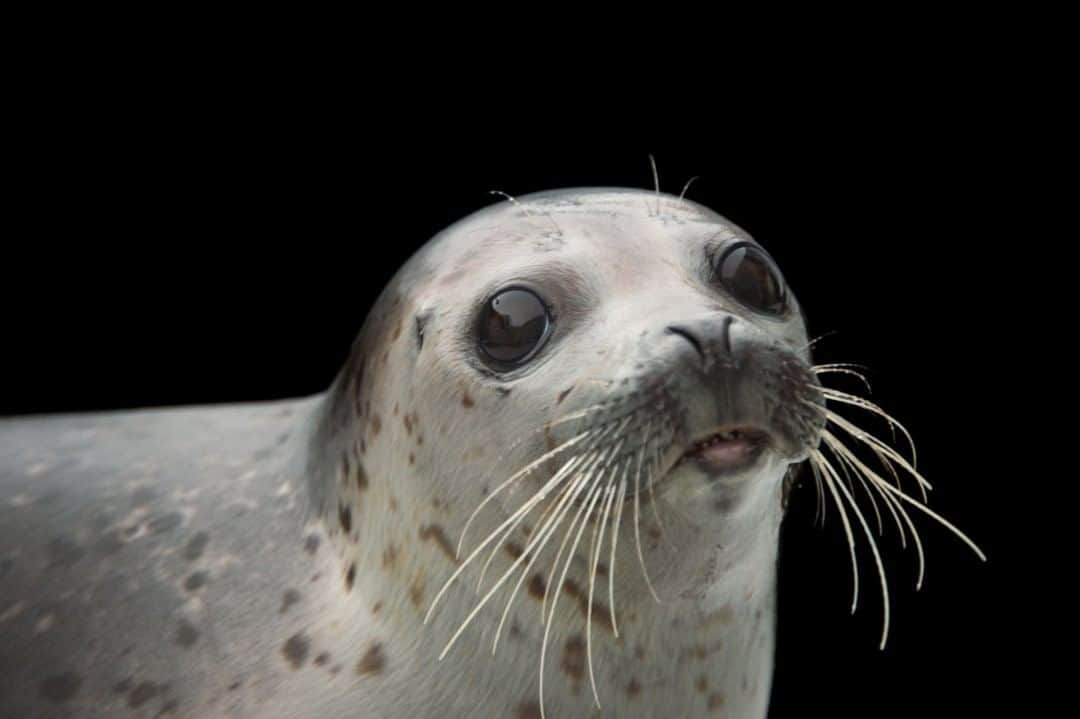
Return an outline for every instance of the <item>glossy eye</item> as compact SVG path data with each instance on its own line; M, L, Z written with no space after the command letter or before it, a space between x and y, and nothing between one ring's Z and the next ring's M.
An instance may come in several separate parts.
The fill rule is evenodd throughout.
M761 250L751 244L740 244L731 248L724 254L714 270L714 279L728 292L741 302L755 310L774 315L781 315L787 310L787 297L782 277L771 259Z
M492 361L501 369L520 364L531 358L547 338L551 325L551 319L546 306L538 296L529 290L512 287L497 294L489 300L480 312L478 331L478 340L481 353L487 361Z

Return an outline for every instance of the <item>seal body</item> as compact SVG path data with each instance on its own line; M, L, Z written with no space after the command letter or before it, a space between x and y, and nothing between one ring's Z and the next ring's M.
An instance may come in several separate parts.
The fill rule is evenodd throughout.
M792 295L774 315L745 307L744 278L718 288L716 258L753 241L742 230L694 202L632 190L594 189L544 193L484 209L437 235L400 270L372 309L344 367L326 394L292 402L0 421L0 714L18 716L444 717L449 716L764 716L771 682L777 546L785 475L816 445L820 423L809 373L805 325ZM510 289L540 298L548 328L526 363L496 364L483 351L484 310Z

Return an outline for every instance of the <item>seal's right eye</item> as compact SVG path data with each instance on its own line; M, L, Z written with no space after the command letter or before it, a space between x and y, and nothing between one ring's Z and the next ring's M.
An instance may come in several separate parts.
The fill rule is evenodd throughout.
M550 313L544 302L532 291L521 288L511 288L499 292L487 301L480 313L477 333L480 355L497 369L505 370L521 364L531 359L544 343L550 333L551 323Z

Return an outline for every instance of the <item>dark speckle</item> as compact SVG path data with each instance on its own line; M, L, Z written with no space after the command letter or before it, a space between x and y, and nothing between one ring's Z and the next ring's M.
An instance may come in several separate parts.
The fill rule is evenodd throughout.
M585 644L584 640L580 635L576 635L567 640L562 660L562 668L573 680L582 680L585 669Z
M122 531L118 529L112 529L102 534L95 545L96 550L102 554L110 556L118 552L125 546L125 540Z
M199 636L199 632L191 623L186 620L181 620L178 625L175 642L179 645L185 648L189 648L194 645Z
M320 544L320 539L316 534L311 534L305 539L304 550L309 554L314 555L316 552Z
M209 534L206 532L198 532L191 538L185 547L183 553L184 557L189 560L196 560L201 557L209 541Z
M557 397L556 405L560 404L568 395L574 388L573 384L572 386L566 389L559 393Z
M204 586L207 579L207 573L203 571L198 571L188 576L184 583L184 587L189 591L195 591Z
M462 405L467 408L473 407L475 403L470 396L466 390L462 396Z
M382 648L381 643L373 643L365 654L358 662L356 670L359 675L379 674L384 670L386 661Z
M632 697L636 697L640 693L641 689L640 684L636 678L632 677L627 687L627 692L628 696Z
M347 591L351 591L353 585L355 580L356 571L356 567L355 563L351 563L349 567L346 574L345 583Z
M172 713L178 708L178 702L174 699L167 701L163 706L156 716L160 717L161 716Z
M65 537L57 537L49 541L47 548L49 559L49 566L65 568L72 566L84 556L85 552L82 548L71 540Z
M134 680L130 677L128 677L114 685L113 689L114 693L121 694L125 693L131 689Z
M2 560L0 560L0 578L2 578L13 568L15 563L13 559L9 558L5 558Z
M133 690L129 696L128 702L130 707L136 708L141 706L158 694L160 688L155 683L148 681L143 681Z
M518 706L515 716L515 719L541 719L542 716L540 710L539 704L536 702L527 702Z
M151 534L158 534L172 531L181 525L183 518L181 514L177 512L170 513L156 517L149 522L147 526L148 530Z
M132 506L136 507L147 504L157 497L157 493L153 488L144 486L136 489L132 495Z
M339 520L343 530L348 534L351 530L352 524L351 509L350 507L343 505L339 505Z
M331 659L331 655L327 652L322 652L316 656L314 660L314 664L318 666L323 666L327 664Z
M239 689L242 685L241 681L237 680L230 684L228 688L229 691L235 691Z
M289 638L283 646L282 653L288 661L294 670L299 669L306 661L310 646L310 640L301 633L298 633Z
M284 592L280 612L285 613L292 606L298 603L301 597L300 593L295 589L290 588Z
M73 698L78 693L83 679L72 671L47 677L41 682L39 690L40 696L54 703L63 703Z

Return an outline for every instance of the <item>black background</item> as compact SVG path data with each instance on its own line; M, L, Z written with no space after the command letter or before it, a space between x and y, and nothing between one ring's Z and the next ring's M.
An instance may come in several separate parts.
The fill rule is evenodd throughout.
M720 111L675 106L669 125L587 117L545 91L532 106L512 106L495 97L414 94L408 106L359 81L203 69L191 80L181 67L104 79L74 67L33 91L18 112L25 125L10 142L20 161L13 165L2 294L5 311L0 413L15 414L285 398L319 392L330 383L376 294L406 258L447 223L496 200L488 190L519 194L563 186L652 186L647 153L655 153L663 190L677 193L690 176L701 175L688 194L750 231L774 255L807 312L812 335L830 334L817 345L816 360L865 363L877 401L912 429L920 450L920 466L936 486L931 505L970 534L991 557L984 565L944 530L918 518L929 556L925 588L916 594L914 552L901 552L892 528L882 542L893 594L893 629L886 650L877 650L881 608L870 553L860 548L863 597L855 617L849 616L851 578L843 532L833 509L823 530L815 527L812 483L796 490L782 541L778 654L771 717L967 716L1000 711L1012 691L1001 673L1016 660L1003 585L1014 583L1002 527L1001 468L980 454L996 412L979 369L1001 319L977 306L998 280L987 264L988 216L998 212L1009 174L1002 164L1003 130L987 107L945 86L908 85L782 98L777 110L746 116L745 105L726 103Z

